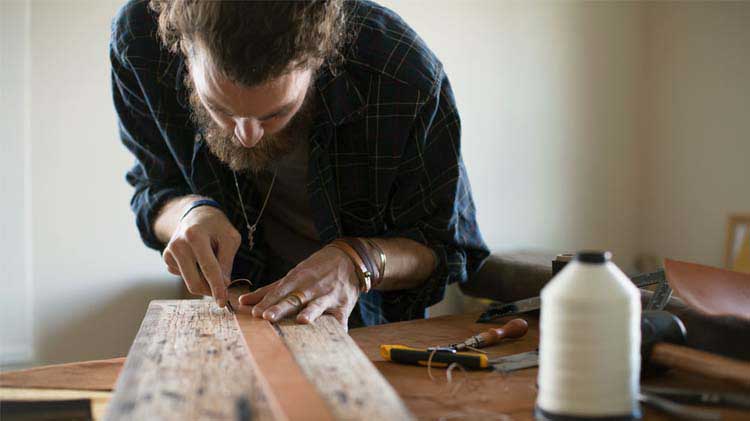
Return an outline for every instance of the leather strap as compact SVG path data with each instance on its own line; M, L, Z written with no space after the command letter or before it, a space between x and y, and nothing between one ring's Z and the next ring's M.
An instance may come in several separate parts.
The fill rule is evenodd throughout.
M268 394L267 398L272 412L277 419L284 420L311 419L325 421L335 419L331 409L303 371L273 325L264 319L252 316L249 306L240 306L238 300L239 294L231 299L237 303L236 322L248 349L255 371L260 374L261 386Z
M344 237L339 239L345 242L351 246L356 251L371 274L371 289L378 282L381 277L380 271L378 265L373 260L364 241L360 238L352 237Z
M360 282L360 292L367 292L370 290L371 286L372 273L370 272L362 259L352 246L340 239L336 239L328 245L337 248L344 252L350 259L354 265Z
M366 241L369 246L377 251L379 256L379 261L380 261L378 269L379 273L377 277L373 279L371 287L376 288L382 281L385 277L386 260L386 256L384 252L380 246L378 246L376 242L366 238L363 240Z

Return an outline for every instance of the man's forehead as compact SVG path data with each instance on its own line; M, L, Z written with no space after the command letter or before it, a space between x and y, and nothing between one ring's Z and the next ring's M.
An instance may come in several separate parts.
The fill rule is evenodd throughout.
M232 81L221 73L211 61L200 55L195 55L189 64L190 68L190 73L195 89L202 99L214 106L228 110L240 115L261 116L266 114L297 99L302 91L306 91L309 81L309 72L301 71L290 72L256 86L248 87Z

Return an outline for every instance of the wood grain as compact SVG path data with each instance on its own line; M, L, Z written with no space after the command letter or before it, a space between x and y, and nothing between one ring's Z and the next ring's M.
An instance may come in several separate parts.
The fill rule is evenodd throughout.
M345 420L410 420L414 418L394 389L374 366L334 317L324 314L314 324L300 325L291 320L283 320L277 326L278 331L302 370L317 388L329 404L336 419Z
M115 388L115 393L105 418L111 420L205 419L258 420L277 419L258 378L233 315L207 300L166 300L152 301L128 355L126 362Z
M264 320L252 316L249 307L235 305L236 315L220 309L210 300L170 300L151 303L119 377L106 419L113 420L168 419L243 419L313 420L394 419L409 420L413 417L397 394L333 317L323 316L315 324L299 325L288 319L275 326Z

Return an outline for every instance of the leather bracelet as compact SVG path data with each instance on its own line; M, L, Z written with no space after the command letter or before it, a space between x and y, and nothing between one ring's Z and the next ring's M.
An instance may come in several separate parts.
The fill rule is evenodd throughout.
M378 246L376 242L370 239L366 238L364 239L370 247L374 249L378 252L380 260L379 272L379 276L377 280L373 280L372 288L376 288L383 280L385 278L386 262L387 262L385 253L380 246Z
M368 292L371 287L371 275L358 253L348 244L340 239L336 239L329 244L329 246L334 247L344 252L348 256L355 267L355 271L359 280L361 292Z
M375 264L371 256L363 239L354 237L345 237L338 239L348 244L356 251L371 274L371 289L377 283L379 283L381 276L379 266Z
M181 222L192 210L198 207L205 206L210 206L218 209L223 211L222 207L217 201L210 199L202 199L191 202L187 209L180 218Z

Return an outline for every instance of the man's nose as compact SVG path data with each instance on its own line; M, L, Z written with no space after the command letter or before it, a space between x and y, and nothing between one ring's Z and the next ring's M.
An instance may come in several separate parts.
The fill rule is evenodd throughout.
M263 135L264 131L260 123L257 119L247 118L238 118L235 122L235 135L242 144L246 147L254 147L259 142Z

